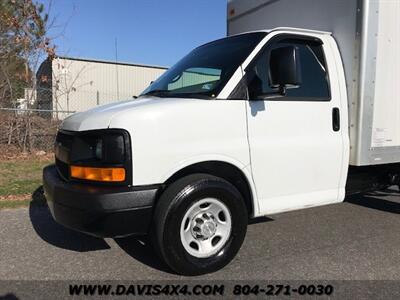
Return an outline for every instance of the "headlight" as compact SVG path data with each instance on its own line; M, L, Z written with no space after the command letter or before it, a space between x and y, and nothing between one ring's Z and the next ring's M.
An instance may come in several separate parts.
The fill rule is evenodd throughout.
M94 181L109 183L123 183L130 184L129 180L131 175L131 169L130 138L128 132L118 129L109 129L105 130L98 130L82 132L62 132L58 135L68 135L69 142L66 150L56 144L56 158L68 166L69 172L67 179Z
M96 163L115 164L124 163L126 154L124 135L118 132L103 130L105 131L92 132L88 132L85 134L75 136L72 145L70 160L71 163Z

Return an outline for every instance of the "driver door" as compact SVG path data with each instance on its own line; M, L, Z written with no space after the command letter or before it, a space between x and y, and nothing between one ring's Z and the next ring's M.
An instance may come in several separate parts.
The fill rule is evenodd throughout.
M345 145L342 138L342 130L340 126L340 96L338 91L332 90L329 84L328 69L324 54L324 44L314 38L309 40L302 38L297 39L292 37L277 39L264 50L247 69L249 98L248 107L248 136L251 158L251 167L259 201L261 214L268 214L342 201L339 191L341 171ZM271 85L271 50L292 46L297 49L300 65L301 83L297 86L287 87L285 95L279 94L277 87Z

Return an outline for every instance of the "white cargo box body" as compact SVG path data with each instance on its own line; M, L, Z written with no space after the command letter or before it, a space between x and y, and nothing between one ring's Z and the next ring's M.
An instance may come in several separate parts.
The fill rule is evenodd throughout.
M357 0L233 0L228 2L228 36L248 31L270 29L278 27L291 27L327 31L331 32L338 44L342 56L345 72L349 103L350 145L350 164L357 166L400 162L400 29L400 0L383 0L379 1Z

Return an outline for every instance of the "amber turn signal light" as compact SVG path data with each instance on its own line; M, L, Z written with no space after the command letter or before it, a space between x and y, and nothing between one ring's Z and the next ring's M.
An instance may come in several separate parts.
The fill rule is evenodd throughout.
M126 176L124 168L99 168L89 167L75 166L71 166L70 169L71 173L71 177L78 179L89 180L93 181L114 182L120 182L124 181Z

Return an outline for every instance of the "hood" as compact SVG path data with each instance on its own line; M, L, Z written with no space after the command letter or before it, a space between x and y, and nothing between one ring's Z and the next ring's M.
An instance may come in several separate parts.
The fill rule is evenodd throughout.
M101 106L82 112L76 113L66 118L62 123L60 128L64 130L73 131L82 131L109 128L112 120L115 116L123 112L137 111L146 108L156 108L172 102L188 101L187 99L175 98L163 98L149 97L133 100L128 100Z

